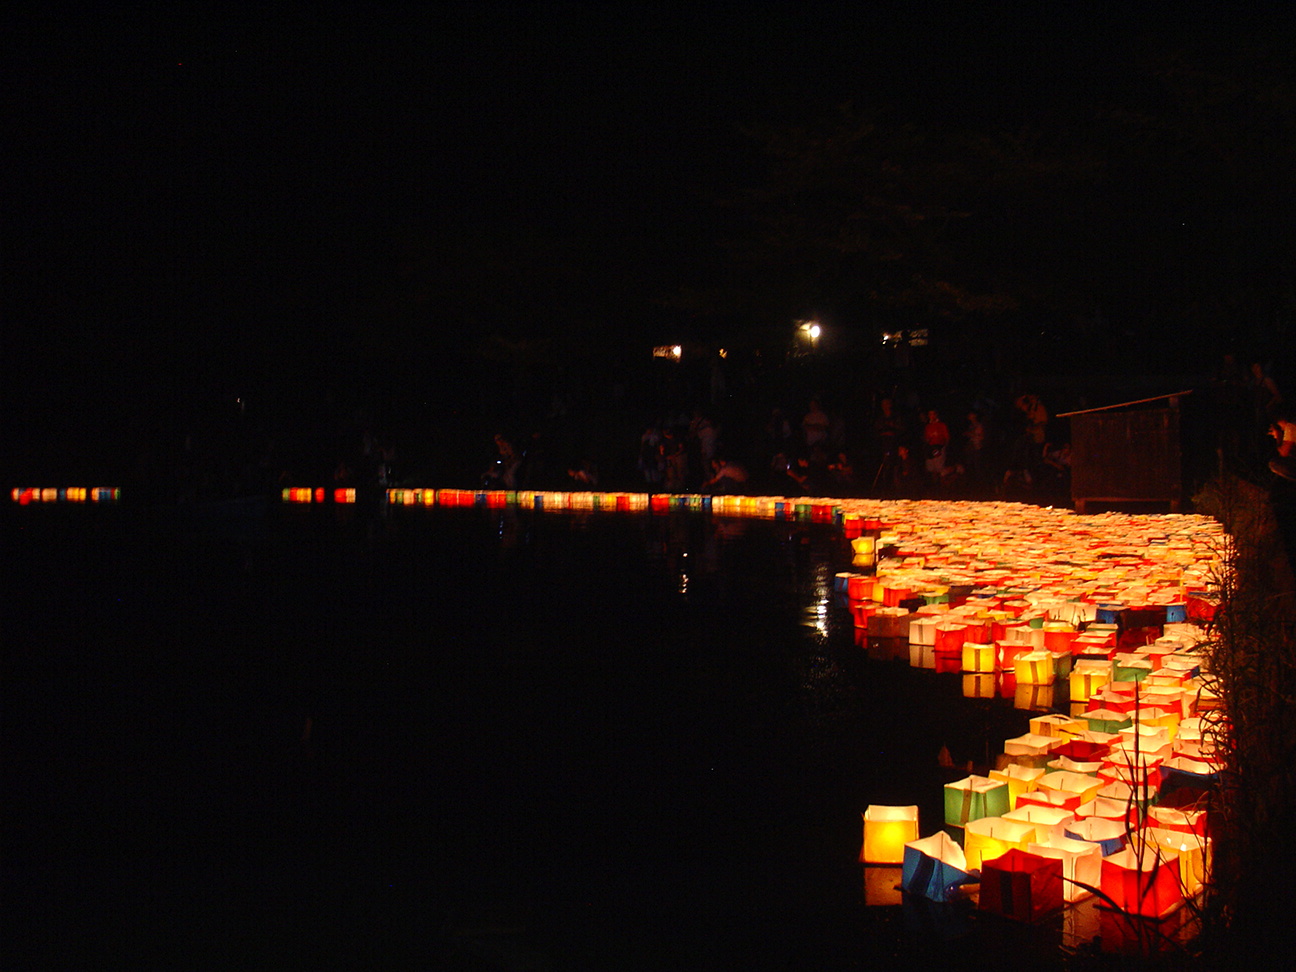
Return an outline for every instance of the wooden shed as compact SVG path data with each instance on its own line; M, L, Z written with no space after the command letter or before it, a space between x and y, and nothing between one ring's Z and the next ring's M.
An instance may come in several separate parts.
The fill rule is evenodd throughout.
M1158 502L1168 504L1171 512L1181 510L1183 490L1179 399L1190 392L1178 393L1110 406L1061 414L1071 421L1071 491L1076 511L1084 514L1088 503Z

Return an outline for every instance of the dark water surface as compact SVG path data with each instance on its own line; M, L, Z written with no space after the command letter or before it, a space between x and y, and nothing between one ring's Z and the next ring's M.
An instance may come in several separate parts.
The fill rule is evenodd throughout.
M848 565L848 545L831 527L678 515L532 515L473 510L279 510L243 522L67 508L12 511L4 519L3 774L6 908L24 930L6 967L50 968L74 962L236 968L335 965L401 968L701 969L884 968L922 964L970 943L946 940L898 908L866 908L859 863L860 813L869 803L920 804L925 835L941 823L940 745L981 764L1028 721L1006 703L963 700L957 678L864 659L848 613L832 600L832 575Z

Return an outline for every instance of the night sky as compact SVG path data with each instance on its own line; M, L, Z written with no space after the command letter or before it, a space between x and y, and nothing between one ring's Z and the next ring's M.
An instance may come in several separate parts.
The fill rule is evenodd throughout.
M881 326L922 324L1002 340L1023 330L1155 349L1171 330L1184 341L1179 370L1217 351L1220 331L1279 370L1294 297L1291 164L1296 158L1296 88L1290 15L1187 4L1171 15L1133 16L1119 4L1012 11L861 4L757 5L722 13L652 5L435 4L422 11L323 4L304 11L39 12L13 23L3 44L6 129L3 266L7 441L22 445L92 427L147 427L137 416L198 398L290 386L361 404L375 384L453 385L464 365L498 347L642 347L663 341L756 342L811 313L867 342ZM872 133L845 163L812 155L845 116L868 121ZM866 244L851 240L863 206ZM764 150L777 141L791 153L780 161Z

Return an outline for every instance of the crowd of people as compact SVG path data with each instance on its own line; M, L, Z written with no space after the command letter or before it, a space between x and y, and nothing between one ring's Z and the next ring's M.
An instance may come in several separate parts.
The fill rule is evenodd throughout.
M287 485L387 486L466 485L503 489L606 490L923 498L1014 499L1063 504L1070 499L1070 422L1055 413L1089 404L1055 385L954 392L934 382L874 380L866 389L824 381L821 392L797 388L727 389L712 369L690 403L687 388L674 387L668 404L649 395L631 394L582 407L569 396L550 413L473 438L486 416L429 426L422 437L442 444L435 454L416 438L420 429L378 429L379 423L359 411L309 441L260 426L239 407L215 437L187 434L176 467L181 499L274 490ZM1188 431L1184 440L1210 439L1213 453L1241 468L1296 479L1296 415L1283 400L1279 385L1259 361L1244 369L1228 354L1195 399L1209 403L1210 428Z

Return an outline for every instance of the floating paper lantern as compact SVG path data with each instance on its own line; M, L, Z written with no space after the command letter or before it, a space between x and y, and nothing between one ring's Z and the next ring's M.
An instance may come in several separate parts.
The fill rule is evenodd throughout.
M338 488L334 490L334 502L341 504L352 504L356 502L356 492L354 488Z
M936 634L937 619L930 616L924 616L920 614L911 619L909 631L910 643L934 647Z
M970 820L993 816L1001 816L1010 809L1007 783L989 778L973 775L961 780L944 786L944 805L945 823L954 826L963 826Z
M1148 845L1154 845L1164 852L1171 852L1176 855L1179 863L1179 880L1181 892L1185 897L1191 897L1202 889L1209 873L1211 845L1208 839L1180 831L1171 831L1150 827L1141 832L1140 837Z
M963 672L982 673L995 673L997 666L997 654L996 647L991 644L974 643L969 641L964 643L962 649L962 668Z
M1178 909L1184 902L1179 876L1180 868L1176 853L1155 845L1145 845L1140 852L1127 848L1104 857L1101 867L1101 890L1120 912L1151 918L1162 918Z
M987 817L969 821L965 827L964 840L965 859L969 870L981 868L984 860L992 860L1014 848L1024 851L1027 844L1037 840L1035 825L1019 821L1007 820L1001 817Z
M1042 651L1033 651L1015 658L1014 671L1018 685L1051 685L1055 677L1055 671L1053 658L1049 653Z
M860 859L863 863L902 864L904 859L904 844L918 839L918 806L886 806L870 805L863 814L863 843Z
M1074 665L1069 677L1070 698L1072 702L1084 702L1089 700L1094 693L1111 681L1111 669L1109 664L1099 662L1079 661Z
M940 902L953 900L961 896L958 888L970 879L963 850L944 830L930 837L905 844L902 880L903 890L918 897Z
M940 622L935 627L935 634L934 645L938 652L948 653L953 652L961 652L965 637L967 626L963 624L954 622Z
M1014 848L994 860L986 860L982 866L981 885L978 907L983 910L1028 923L1033 922L1062 908L1064 899L1061 861L1054 858L1044 857Z
M1049 838L1047 842L1028 844L1027 851L1041 857L1057 859L1061 864L1063 884L1063 899L1068 903L1079 901L1093 894L1092 889L1098 888L1101 880L1102 850L1095 844L1057 835Z

